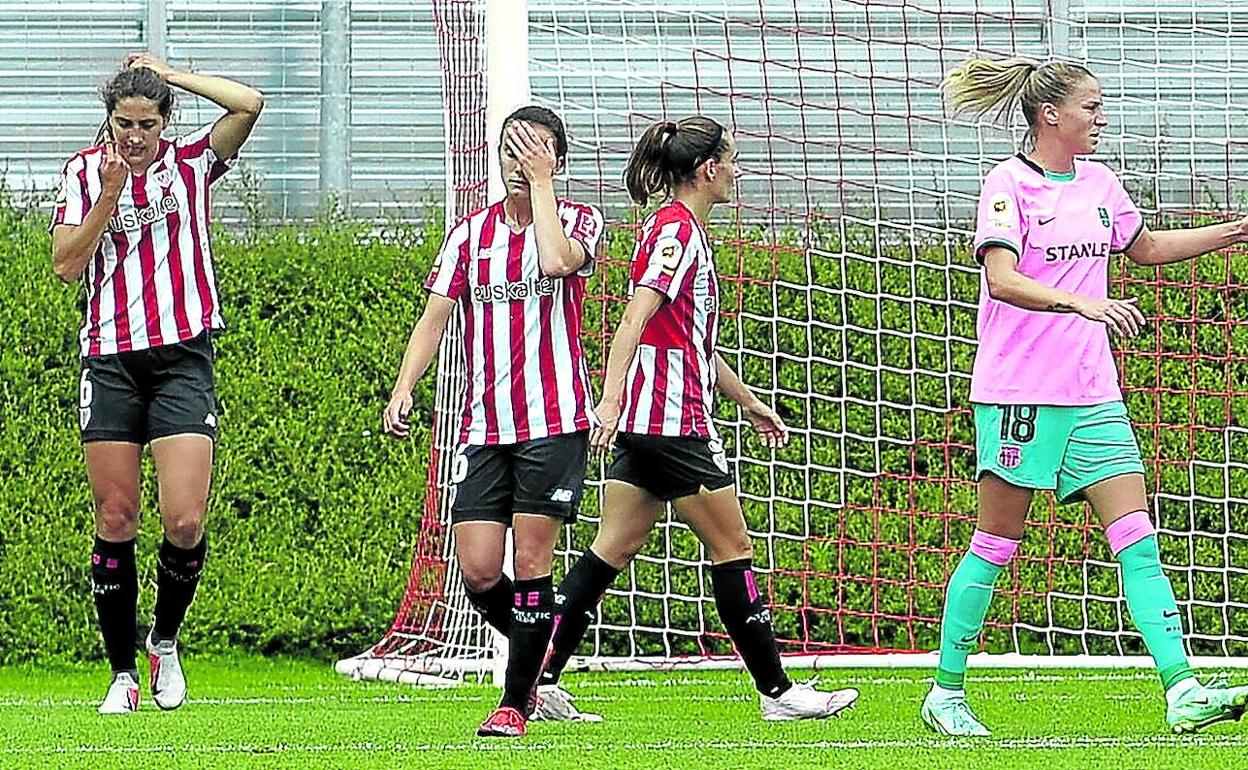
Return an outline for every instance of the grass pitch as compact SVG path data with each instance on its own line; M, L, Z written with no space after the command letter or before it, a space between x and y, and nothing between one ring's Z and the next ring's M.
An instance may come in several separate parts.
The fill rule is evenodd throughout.
M582 710L603 714L602 724L531 724L528 736L518 741L477 740L474 729L496 703L496 689L472 684L449 690L428 690L386 683L351 682L335 674L328 664L303 660L248 658L197 658L192 654L185 662L190 688L190 701L177 712L161 713L144 690L140 714L122 717L97 715L94 710L108 683L103 663L55 669L0 668L0 767L7 768L329 768L612 768L860 768L936 769L1005 767L1011 770L1074 768L1239 768L1248 754L1248 724L1223 724L1194 737L1170 737L1164 723L1164 703L1154 674L1141 671L972 671L969 690L978 713L994 731L994 738L978 742L940 738L928 732L916 715L931 672L919 670L848 670L823 673L823 687L855 686L862 692L858 705L841 718L820 722L762 723L756 698L744 672L692 672L566 676L565 683Z

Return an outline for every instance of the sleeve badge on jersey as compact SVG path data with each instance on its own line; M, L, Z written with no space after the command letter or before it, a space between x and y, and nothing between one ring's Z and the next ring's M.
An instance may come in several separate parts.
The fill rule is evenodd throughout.
M1010 214L1013 207L1013 201L1007 193L996 193L989 199L988 224L996 229L1010 229Z
M662 238L655 243L652 260L656 262L665 273L674 274L683 256L684 245L677 238Z
M575 235L588 240L591 240L596 237L598 228L594 216L590 213L586 211L580 211L577 215L576 222L573 229Z

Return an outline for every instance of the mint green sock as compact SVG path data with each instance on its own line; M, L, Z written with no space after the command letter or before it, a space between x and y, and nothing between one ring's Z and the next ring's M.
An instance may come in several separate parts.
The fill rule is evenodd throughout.
M1132 620L1144 639L1147 649L1155 662L1164 690L1182 680L1193 676L1183 645L1181 620L1170 582L1162 570L1156 536L1150 535L1118 552L1116 558L1121 564L1125 596Z
M994 583L1004 569L968 551L950 577L942 620L941 633L940 659L935 681L942 688L958 690L963 688L967 658L970 652L978 647L980 634L992 598Z

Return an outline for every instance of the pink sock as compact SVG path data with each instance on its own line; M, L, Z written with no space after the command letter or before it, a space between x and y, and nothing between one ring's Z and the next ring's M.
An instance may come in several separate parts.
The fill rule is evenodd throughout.
M973 534L969 551L997 566L1005 566L1017 550L1021 541L1006 538L976 529Z

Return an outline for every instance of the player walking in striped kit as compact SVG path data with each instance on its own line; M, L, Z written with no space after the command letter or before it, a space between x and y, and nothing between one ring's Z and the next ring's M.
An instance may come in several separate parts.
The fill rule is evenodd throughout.
M1108 298L1108 268L1111 255L1125 253L1134 263L1150 266L1174 263L1248 240L1248 220L1191 229L1151 232L1122 184L1106 166L1079 157L1094 152L1106 123L1098 80L1086 69L1075 64L974 59L951 73L944 86L954 109L1008 114L1017 100L1030 128L1025 151L998 164L985 178L978 209L974 256L983 267L978 320L979 347L972 372L971 392L977 431L978 522L968 551L950 578L942 622L939 669L921 708L922 719L937 733L984 737L990 733L968 706L963 686L967 655L977 645L996 580L1018 548L1034 489L1055 489L1060 501L1087 500L1100 519L1119 565L1129 612L1157 666L1167 701L1166 720L1176 733L1243 716L1248 688L1198 683L1183 648L1180 614L1169 582L1161 568L1156 535L1147 504L1141 455L1120 392L1108 335L1133 336L1146 322L1133 300Z
M54 272L67 283L82 278L86 296L86 317L79 336L82 360L79 417L88 475L95 503L95 542L91 559L92 588L104 642L114 675L100 713L128 713L138 709L139 691L135 655L138 585L134 546L139 523L141 447L149 444L157 473L164 538L158 557L156 609L146 645L150 658L150 685L153 698L162 709L178 708L186 697L186 684L177 651L177 636L200 579L206 554L203 519L210 487L217 416L210 331L223 327L208 233L210 187L232 164L264 106L260 92L230 80L177 70L146 53L128 55L123 69L101 89L108 115L96 146L75 154L66 164L52 223ZM171 120L173 87L207 98L227 111L217 122L168 142L160 136Z
M854 703L857 691L821 692L806 684L792 684L781 667L767 601L752 572L752 548L724 450L713 424L712 395L716 388L740 406L766 445L777 448L787 443L787 429L780 417L747 387L716 351L720 291L705 223L714 205L731 200L739 170L737 148L732 134L714 120L700 116L651 125L632 152L624 178L632 198L641 206L657 195L672 199L644 222L631 265L630 300L613 339L607 365L602 399L596 409L603 425L592 433L591 446L603 451L614 444L614 456L608 472L601 526L592 545L571 569L559 589L560 617L543 683L554 684L585 632L604 591L640 548L670 502L709 550L714 594L719 615L759 689L763 719L784 720L829 717Z
M592 392L580 340L585 279L593 272L603 235L603 215L594 207L557 199L552 178L566 158L567 141L562 121L548 109L530 106L517 110L504 121L499 161L508 196L461 219L449 233L426 283L429 300L410 337L397 380L383 417L386 430L399 438L408 435L413 386L429 367L452 313L461 314L468 383L458 448L454 464L452 518L457 557L470 601L493 627L509 638L509 656L501 705L479 728L479 736L522 737L534 703L529 702L554 626L552 571L554 543L579 510L585 472L589 430L596 422L590 406ZM514 532L515 583L502 572L506 529Z

